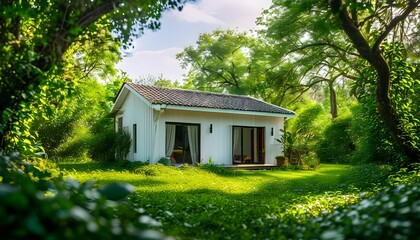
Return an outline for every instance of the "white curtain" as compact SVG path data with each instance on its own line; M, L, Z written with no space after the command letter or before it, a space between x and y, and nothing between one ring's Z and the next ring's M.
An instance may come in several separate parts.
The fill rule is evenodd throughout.
M234 137L233 140L233 151L234 155L241 155L241 128L239 127L234 127L233 130Z
M198 155L198 126L187 126L188 132L188 139L190 148L192 164L194 165L197 161Z
M170 157L172 154L174 148L175 142L175 137L176 125L170 124L166 124L166 144L165 153L167 157Z

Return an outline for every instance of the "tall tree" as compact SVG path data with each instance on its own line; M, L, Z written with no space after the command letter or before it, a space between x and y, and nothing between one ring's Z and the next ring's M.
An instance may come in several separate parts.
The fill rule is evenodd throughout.
M396 33L402 32L403 36L406 31L413 31L408 27L407 18L412 14L418 17L420 1L416 0L398 1L364 1L360 2L354 1L330 0L330 6L332 11L338 19L342 29L346 34L353 44L362 58L366 60L376 72L377 76L376 81L376 96L377 108L380 115L395 142L400 146L409 158L411 162L418 162L420 159L420 151L419 144L413 144L412 134L407 131L400 115L397 111L390 96L390 85L392 74L398 74L391 71L389 60L386 60L383 54L382 43L388 39L392 41L396 37ZM413 30L418 33L418 29Z
M405 153L411 161L419 161L420 155L418 136L405 127L402 111L398 112L394 105L399 103L390 98L390 78L398 79L398 73L390 70L390 62L383 57L384 41L396 41L401 42L408 46L412 46L415 42L419 33L418 22L420 0L385 1L353 0L341 0L321 1L311 0L299 1L277 0L259 21L267 27L265 32L275 43L280 48L281 56L290 59L296 63L292 69L304 77L302 82L309 86L324 78L331 82L338 76L339 81L348 81L352 84L358 84L357 79L365 78L362 71L368 63L377 75L376 88L376 99L378 112L394 141Z
M46 0L24 1L4 0L0 6L0 56L2 60L0 64L0 112L1 119L0 126L0 151L12 151L17 149L7 149L11 144L21 142L20 135L31 135L28 130L32 113L43 106L43 97L46 88L55 83L57 88L63 90L67 85L59 81L62 71L63 56L72 44L78 41L83 41L82 35L98 31L98 22L115 33L118 38L130 45L130 37L140 35L145 27L155 29L159 27L158 20L164 10L175 8L181 9L186 0L104 0L96 1L84 0L80 1L62 0L52 1ZM25 139L26 144L32 141Z
M278 64L287 69L286 74L294 76L296 79L288 83L289 88L296 92L304 93L308 91L315 91L325 85L329 89L330 103L330 110L332 119L336 118L338 114L337 89L340 86L345 89L346 84L339 84L355 78L356 61L353 60L359 56L353 50L351 45L346 40L344 34L338 31L338 26L330 23L332 22L327 19L331 19L331 13L325 12L325 5L319 1L278 1L274 1L271 7L263 12L263 14L258 20L258 24L265 27L259 33L269 39L271 43L277 50L272 52L278 56L274 58Z
M226 90L231 93L242 94L246 91L247 86L245 83L250 70L250 62L246 55L250 50L250 46L252 39L244 33L238 33L232 30L217 30L212 33L205 33L200 35L195 46L189 46L176 56L181 62L183 67L190 67L187 80L200 89L219 92Z
M74 43L67 51L63 58L64 63L62 77L75 84L67 93L62 101L58 101L54 97L44 99L47 106L54 106L51 108L47 108L51 113L47 114L49 119L44 119L41 114L34 116L34 123L31 128L37 133L40 143L49 157L53 157L57 150L63 143L67 143L68 139L77 139L76 133L85 133L77 137L81 139L87 135L94 124L108 116L115 93L111 91L105 91L104 83L108 83L106 87L117 85L118 89L121 85L121 81L115 77L117 70L115 66L121 58L120 43L115 41L107 28L100 28L96 33L83 36L84 41ZM85 152L80 149L72 152L81 155ZM54 91L48 91L47 95L55 95ZM85 145L86 149L90 147L86 143L82 144L79 143L79 146ZM102 129L107 128L106 124L103 124ZM106 96L107 93L113 96ZM111 121L108 125L112 125Z
M270 43L266 41L250 34L242 33L232 30L217 30L211 33L205 33L200 35L195 46L189 46L176 56L185 68L189 68L186 84L202 90L214 91L219 92L226 91L233 94L250 95L280 105L289 94L286 94L287 86L282 85L286 81L282 81L279 76L287 77L282 73L283 69L273 59L275 49L271 47Z

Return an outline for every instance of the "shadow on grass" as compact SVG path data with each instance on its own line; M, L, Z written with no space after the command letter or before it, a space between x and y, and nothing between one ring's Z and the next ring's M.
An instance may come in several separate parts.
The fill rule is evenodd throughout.
M62 163L58 163L59 168L63 170L70 171L76 170L77 172L81 172L104 171L108 170L123 171L131 171L139 167L147 165L147 163L141 162L119 161L117 162L92 162L68 163L66 162Z
M87 163L59 163L57 164L61 170L72 171L74 170L78 172L90 172L98 170L106 170L107 168L105 164L97 162L89 162Z

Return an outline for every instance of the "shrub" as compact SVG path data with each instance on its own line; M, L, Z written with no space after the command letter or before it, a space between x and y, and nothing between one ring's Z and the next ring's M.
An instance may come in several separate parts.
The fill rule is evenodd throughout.
M115 148L116 138L116 134L113 129L104 129L103 132L98 133L93 136L91 141L90 142L90 150L89 154L93 160L111 162L116 160L116 153Z
M117 159L122 160L126 159L126 157L130 150L132 144L131 137L129 133L125 131L121 131L123 132L115 133L114 148Z
M88 157L89 155L89 147L91 139L92 138L90 134L86 134L86 135L77 136L76 138L69 140L58 147L52 156L54 158L62 158L66 159L70 158L77 159L83 159Z
M235 174L235 171L233 170L225 169L227 168L223 165L215 164L212 158L213 157L210 157L208 163L206 163L198 166L201 168L207 171L221 175L230 175Z
M310 222L310 229L306 229L306 235L310 232L315 233L315 236L309 236L306 238L327 239L416 239L420 233L418 226L420 223L420 183L408 185L403 184L396 187L387 189L370 199L364 199L361 203L346 209L337 210L331 214L320 217Z
M324 137L319 143L317 147L317 154L321 162L326 163L349 163L352 154L355 148L355 146L349 133L351 118L350 116L346 117L339 117L327 127L324 132Z
M286 131L282 133L282 138L278 139L278 141L284 144L285 155L288 159L290 164L302 164L302 160L311 150L315 149L316 144L321 138L323 130L327 122L329 121L327 113L320 104L314 104L309 105L303 109L299 110L296 117L287 122Z
M165 166L170 166L174 165L170 159L166 157L163 157L157 162Z
M307 166L311 169L317 169L319 167L320 163L319 159L317 157L315 152L309 152L303 159L303 164Z
M129 153L131 146L131 138L130 134L124 131L120 133L115 133L113 129L108 128L103 130L104 131L94 134L90 143L90 155L93 160L109 162L112 162L116 160L125 160L128 153Z
M158 232L146 230L161 224L144 214L142 209L137 209L128 202L121 201L135 189L131 185L122 183L113 183L95 189L93 181L81 184L71 179L64 180L59 176L52 175L50 171L42 170L42 166L37 166L21 161L16 153L6 157L0 154L0 219L0 228L3 238L8 239L114 239L118 238L127 239L142 239L146 238L157 239L162 239L164 236Z
M355 150L353 155L350 160L355 163L373 163L377 162L386 163L391 163L395 165L399 165L407 160L399 148L392 144L392 139L384 124L380 119L376 109L376 104L372 96L371 98L359 100L360 104L352 107L353 117L350 129L350 133L354 143L355 143Z

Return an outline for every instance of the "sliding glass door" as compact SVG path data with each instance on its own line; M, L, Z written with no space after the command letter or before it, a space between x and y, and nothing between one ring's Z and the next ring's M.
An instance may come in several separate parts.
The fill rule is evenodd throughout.
M265 128L261 127L253 127L237 126L233 126L232 131L232 145L233 164L264 164L265 160Z
M166 123L166 137L165 152L166 156L170 158L174 163L183 163L194 164L200 162L200 124L174 123Z

